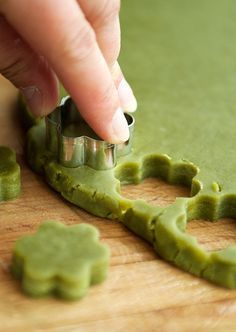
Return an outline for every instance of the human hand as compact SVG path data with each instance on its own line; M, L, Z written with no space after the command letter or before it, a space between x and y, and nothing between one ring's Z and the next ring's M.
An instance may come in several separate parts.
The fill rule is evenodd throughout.
M129 135L127 124L121 109L131 112L136 110L137 104L131 88L125 80L117 61L120 49L119 0L0 0L0 73L12 82L23 94L32 112L38 116L43 116L51 112L58 102L58 77L72 97L84 118L101 138L112 143L117 143L127 140Z

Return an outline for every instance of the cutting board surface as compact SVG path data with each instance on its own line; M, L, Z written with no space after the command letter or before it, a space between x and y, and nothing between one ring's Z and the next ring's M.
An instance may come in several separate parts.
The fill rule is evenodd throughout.
M41 178L30 170L26 163L23 152L24 136L22 131L13 106L16 95L16 91L5 80L0 79L0 145L6 145L15 148L22 171L22 192L20 198L0 204L0 331L147 331L225 331L236 331L236 291L223 289L181 271L165 262L158 257L147 243L137 237L117 222L94 217L64 200L47 186ZM12 250L15 240L23 235L33 233L42 221L56 219L68 224L87 222L95 226L100 230L102 241L110 246L112 254L109 275L107 281L101 285L92 287L86 297L82 301L69 303L54 298L32 299L27 297L22 294L19 283L12 278L9 272ZM234 220L225 219L215 223L208 222L203 220L190 222L187 231L198 237L201 244L208 250L223 248L236 242L236 226ZM130 185L122 188L123 194L128 197L146 199L153 204L167 205L174 201L176 197L189 195L189 189L184 187L170 185L156 179L147 179L140 185Z

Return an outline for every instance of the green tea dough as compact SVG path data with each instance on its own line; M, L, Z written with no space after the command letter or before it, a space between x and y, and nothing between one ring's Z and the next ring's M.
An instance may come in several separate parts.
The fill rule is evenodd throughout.
M107 275L109 260L109 251L107 246L100 243L98 239L99 234L96 228L87 224L83 224L66 226L59 222L53 221L48 221L41 225L36 234L23 237L16 242L13 253L12 270L14 276L22 280L22 286L25 293L31 296L41 296L54 293L63 298L72 300L81 298L87 293L89 286L104 281Z
M20 167L16 161L16 155L14 151L13 150L9 148L4 146L0 146L0 201L2 201L16 198L19 196L21 189L20 171Z
M123 47L120 62L128 79L133 87L139 102L139 108L136 114L135 131L132 154L119 159L115 169L107 171L96 171L85 166L72 169L61 166L45 146L45 124L42 122L29 129L27 151L29 163L34 170L44 175L50 185L69 201L98 216L118 219L138 235L146 239L163 258L191 273L227 287L236 288L236 247L214 252L207 252L198 244L197 239L185 233L187 220L202 218L209 219L213 221L223 217L236 218L236 156L235 151L236 119L235 115L236 95L235 91L236 83L236 23L235 18L236 4L235 0L164 0L151 0L147 2L140 0L129 0L122 3L121 19L123 30ZM157 206L153 207L143 200L128 200L120 194L120 183L139 183L146 177L158 177L170 183L183 184L191 188L191 197L177 198L176 202L165 208Z

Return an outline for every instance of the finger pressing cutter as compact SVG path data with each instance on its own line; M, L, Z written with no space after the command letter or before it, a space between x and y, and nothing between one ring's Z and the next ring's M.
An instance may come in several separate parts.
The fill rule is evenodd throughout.
M61 103L51 114L46 117L46 140L48 149L57 156L59 163L66 167L76 167L86 165L97 170L106 170L115 167L118 158L128 154L131 150L135 119L131 115L124 113L125 117L127 121L130 134L129 140L121 144L112 144L105 141L100 138L96 134L81 116L72 99L69 96L62 99Z

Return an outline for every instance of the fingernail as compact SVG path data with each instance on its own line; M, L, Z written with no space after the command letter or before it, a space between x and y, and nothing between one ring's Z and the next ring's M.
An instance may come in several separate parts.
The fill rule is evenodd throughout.
M118 89L118 94L120 101L120 103L123 109L128 112L135 112L137 108L137 101L130 86L127 81L123 78L120 83Z
M121 108L118 108L116 112L113 117L112 122L112 131L111 135L112 135L111 139L112 143L116 143L116 144L124 142L128 140L129 138L129 131L127 121Z
M37 116L41 116L43 113L43 97L41 91L35 86L29 86L27 87L20 87L20 91L21 91L25 99L28 106L33 113Z

